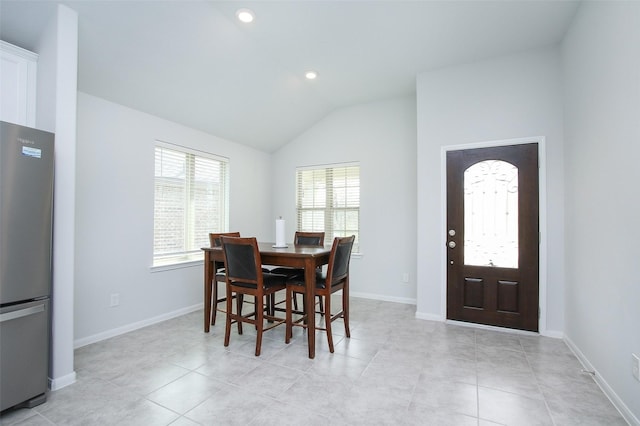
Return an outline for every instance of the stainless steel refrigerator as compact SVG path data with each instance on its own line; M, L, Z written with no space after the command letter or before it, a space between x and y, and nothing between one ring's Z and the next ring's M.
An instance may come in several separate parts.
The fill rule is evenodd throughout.
M46 396L49 356L50 326L50 302L52 274L52 217L54 162L54 134L0 121L0 411L16 406L32 407L45 401Z

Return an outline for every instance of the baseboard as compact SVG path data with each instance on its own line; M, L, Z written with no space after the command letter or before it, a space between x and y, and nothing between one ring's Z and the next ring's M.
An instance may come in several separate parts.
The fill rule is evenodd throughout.
M76 382L76 374L74 370L73 372L64 376L57 378L48 378L48 387L51 391L55 391L63 388L72 384Z
M102 332L94 335L79 339L74 341L74 349L75 349L113 337L120 335L161 322L187 314L202 309L202 304L200 303L194 305L164 314L120 327Z
M573 343L571 339L565 336L564 340L568 346L581 363L586 370L594 373L594 379L596 383L628 423L632 426L640 426L640 421L632 412L603 378L577 346Z
M369 293L356 292L350 291L350 296L355 297L368 299L399 303L405 304L416 305L417 301L416 299L395 297Z
M436 314L421 312L416 312L415 317L416 319L427 320L431 321L444 322L445 320L446 319L441 316Z
M547 337L559 339L564 339L565 336L563 332L555 330L540 330L540 335Z

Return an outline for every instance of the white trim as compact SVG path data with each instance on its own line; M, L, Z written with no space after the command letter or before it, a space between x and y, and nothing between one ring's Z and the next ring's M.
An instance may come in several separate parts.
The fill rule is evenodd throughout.
M31 61L38 62L39 55L33 52L7 42L0 39L0 50L8 52L26 59Z
M415 316L416 319L432 321L440 322L444 322L444 319L439 315L433 314L431 313L417 312L416 311Z
M51 391L55 391L63 388L72 384L76 382L76 373L74 370L73 372L64 376L57 378L48 378L48 387Z
M154 161L158 148L165 149L180 153L184 153L216 161L223 163L225 168L224 179L224 219L223 230L228 230L223 232L228 232L229 222L230 200L230 190L231 172L230 159L226 157L169 142L156 139L153 147L154 151L153 155ZM156 272L177 269L199 265L202 261L202 254L198 254L198 251L189 251L167 256L161 255L156 256L154 251L155 249L153 239L150 246L150 255L151 261L150 272ZM154 169L154 177L151 190L154 195L154 207L156 203L155 192L156 178ZM155 224L154 226L154 238L155 236ZM153 218L155 223L155 212Z
M30 127L36 127L37 76L38 61L39 55L35 53L4 41L0 40L0 53L3 58L15 63L16 61L20 71L18 86L25 88L24 97L19 94L16 103L17 112L16 123ZM11 57L4 55L5 53Z
M565 338L565 334L561 331L555 330L545 330L543 333L541 330L540 334L541 336L559 339L563 339Z
M211 153L211 152L199 150L182 145L177 144L163 141L156 139L155 146L179 152L192 154L198 156L206 157L215 160L229 164L230 160L229 158Z
M77 349L81 347L117 336L142 328L171 319L197 311L202 309L202 303L197 304L157 316L109 330L90 336L84 338L78 339L74 341L74 349Z
M441 319L446 319L447 272L446 267L447 258L446 243L447 216L446 211L446 182L446 153L451 151L533 143L538 143L539 183L539 228L540 234L539 257L539 303L540 313L538 327L539 333L546 336L557 333L546 329L547 325L546 316L547 310L547 225L546 157L546 138L542 136L528 137L445 146L441 146L441 277Z
M355 292L350 292L350 297L354 297L367 299L399 303L412 305L416 305L417 303L416 299L412 298L408 298L388 296L371 293Z
M296 171L311 170L331 168L350 167L361 166L360 161L353 161L349 162L333 163L299 166L296 167Z
M593 378L596 383L627 422L632 426L640 426L640 421L618 396L613 389L604 379L575 344L567 336L563 339L570 349L578 359L586 370L594 373Z
M318 230L313 227L315 224L315 215L311 215L311 227L303 220L304 212L322 212L325 217L332 216L334 212L351 211L357 211L358 215L357 236L353 248L356 253L360 253L361 222L360 218L362 210L361 207L361 163L357 161L355 162L347 162L317 165L298 166L295 170L295 217L296 229L299 231L309 231ZM357 206L350 205L350 201L354 201L348 190L344 195L344 206L335 205L335 194L333 195L334 201L330 202L332 191L326 189L324 196L326 200L324 207L318 206L303 206L301 200L301 194L303 191L302 175L309 177L316 182L316 172L322 172L323 177L318 177L317 181L322 181L327 188L327 181L332 180L337 171L348 170L357 169L358 179L358 193ZM347 224L346 222L343 227L336 227L337 223L334 219L324 221L322 230L329 235L340 233L340 231L351 232L346 228ZM325 245L331 245L332 241L325 241ZM315 197L316 188L315 188L315 182L313 191Z
M178 269L200 266L204 264L203 258L198 260L190 260L178 262L162 264L154 265L150 266L150 272L154 273L159 272Z

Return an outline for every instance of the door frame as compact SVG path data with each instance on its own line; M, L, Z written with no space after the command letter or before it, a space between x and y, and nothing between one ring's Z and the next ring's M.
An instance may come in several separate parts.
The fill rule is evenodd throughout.
M447 239L447 189L446 160L447 152L452 151L534 143L538 143L538 159L539 169L538 173L539 193L539 230L540 234L539 257L539 307L538 334L547 335L546 319L547 309L547 204L546 181L546 140L544 136L528 137L500 140L486 141L471 143L445 146L441 147L441 229L440 245L441 285L441 319L446 322L459 323L447 319L447 249L446 245ZM479 324L472 325L485 328L493 327Z

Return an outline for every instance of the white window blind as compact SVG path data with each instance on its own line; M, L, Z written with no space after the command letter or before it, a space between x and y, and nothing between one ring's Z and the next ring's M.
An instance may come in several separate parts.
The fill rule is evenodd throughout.
M200 248L209 245L208 233L213 232L223 232L227 229L228 181L228 160L174 145L164 144L156 144L155 153L154 231L153 256L153 266L182 262L201 258Z
M359 242L360 204L360 164L342 164L336 165L319 166L311 168L297 168L296 173L296 180L297 230L302 231L324 231L326 244L331 244L336 237L355 235L354 251L358 251Z

